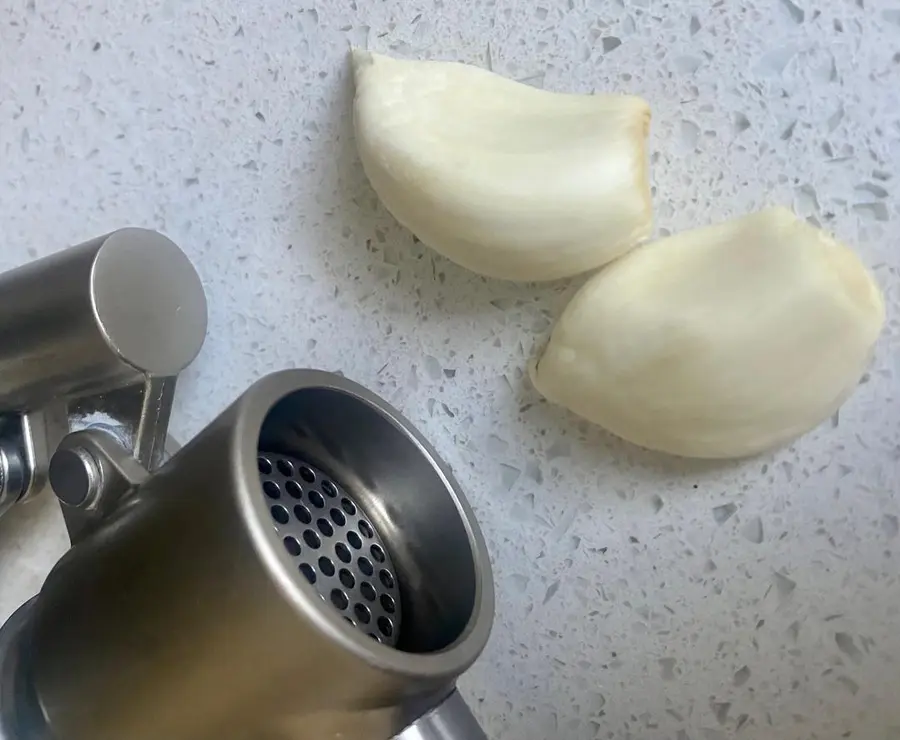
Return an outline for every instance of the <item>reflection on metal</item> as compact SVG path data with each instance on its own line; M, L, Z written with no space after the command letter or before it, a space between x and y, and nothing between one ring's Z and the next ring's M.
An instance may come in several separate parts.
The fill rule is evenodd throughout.
M467 740L487 740L480 726L457 691L453 691L443 702L423 715L398 735L396 740L459 740L463 737Z
M195 358L206 334L207 314L205 295L197 273L178 247L159 233L128 227L0 275L0 513L47 490L51 459L68 433L87 428L102 428L113 434L143 467L151 471L162 463L177 374ZM79 505L64 496L62 500L68 507Z
M474 516L456 482L426 440L395 410L369 391L339 376L311 370L290 370L264 377L157 471L147 471L112 432L96 425L68 434L58 448L49 471L75 545L56 565L32 605L0 631L0 671L9 675L8 691L0 691L0 740L94 740L101 738L208 740L215 738L302 740L342 737L364 740L484 740L483 734L454 687L457 678L478 658L488 638L493 617L493 588L488 554ZM271 686L302 685L302 690L272 693Z
M167 434L177 374L197 355L206 331L206 303L197 273L176 246L155 232L127 228L0 276L0 513L50 487L59 500L73 546L51 571L40 593L0 627L0 740L320 740L325 737L361 740L485 740L455 687L456 679L480 656L492 626L494 599L489 557L475 518L452 475L425 439L394 409L367 390L337 375L310 370L285 371L262 378L182 450Z

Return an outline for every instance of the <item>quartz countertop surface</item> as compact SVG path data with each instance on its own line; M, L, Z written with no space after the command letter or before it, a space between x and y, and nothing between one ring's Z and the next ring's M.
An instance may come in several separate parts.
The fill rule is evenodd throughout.
M310 366L340 371L388 398L418 426L452 467L476 510L492 555L498 596L495 629L485 654L460 684L491 737L513 740L624 738L687 740L848 738L900 739L900 538L900 339L900 2L875 0L303 0L254 2L13 0L0 7L0 264L5 269L127 224L164 231L186 251L202 276L210 306L209 339L180 384L172 430L183 440L194 434L256 377L278 368ZM526 380L525 364L580 281L518 285L479 278L419 245L381 206L362 172L352 137L348 49L355 45L406 57L463 60L552 91L626 91L644 96L654 108L650 146L657 231L663 235L774 204L785 204L855 247L886 292L888 321L864 381L838 414L787 448L743 462L708 464L672 459L630 446L542 401ZM35 592L67 542L54 501L19 506L0 523L0 619Z

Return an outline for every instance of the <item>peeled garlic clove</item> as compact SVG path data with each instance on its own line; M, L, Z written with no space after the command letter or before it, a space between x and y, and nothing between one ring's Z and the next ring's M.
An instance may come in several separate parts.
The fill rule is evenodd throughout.
M774 208L727 222L683 233L641 247L596 275L577 293L554 328L549 344L531 373L534 384L543 395L625 439L646 447L688 457L725 458L750 455L792 440L832 414L857 386L885 319L884 299L869 273L849 249L782 208Z
M356 92L354 112L357 144L365 172L387 209L422 241L455 262L483 275L514 280L551 280L596 268L625 253L651 233L652 218L645 148L650 116L648 104L638 97L611 95L574 95L546 92L502 77L482 69L457 63L398 60L356 49L353 53Z

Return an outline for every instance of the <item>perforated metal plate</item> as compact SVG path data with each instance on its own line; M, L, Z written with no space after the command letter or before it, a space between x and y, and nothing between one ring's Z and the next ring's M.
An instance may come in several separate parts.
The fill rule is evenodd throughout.
M298 576L303 577L352 624L379 642L392 646L396 644L401 626L400 595L390 554L378 533L354 500L343 488L317 468L296 458L274 453L260 452L258 460L262 491L267 500L276 533L288 553L296 559Z

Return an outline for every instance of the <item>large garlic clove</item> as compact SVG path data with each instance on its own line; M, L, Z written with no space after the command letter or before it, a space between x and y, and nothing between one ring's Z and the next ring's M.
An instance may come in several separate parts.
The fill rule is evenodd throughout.
M831 415L858 384L884 321L884 300L872 277L848 248L779 207L720 224L682 233L639 248L593 277L576 295L553 330L550 342L532 371L533 384L545 396L627 440L649 448L689 457L724 458L750 455L787 442Z
M422 241L455 262L483 275L514 280L551 280L596 268L625 253L652 232L652 217L645 148L650 116L648 104L640 98L616 95L575 95L546 92L502 77L482 69L457 63L398 60L356 49L352 55L356 85L355 122L357 144L365 172L387 209Z

